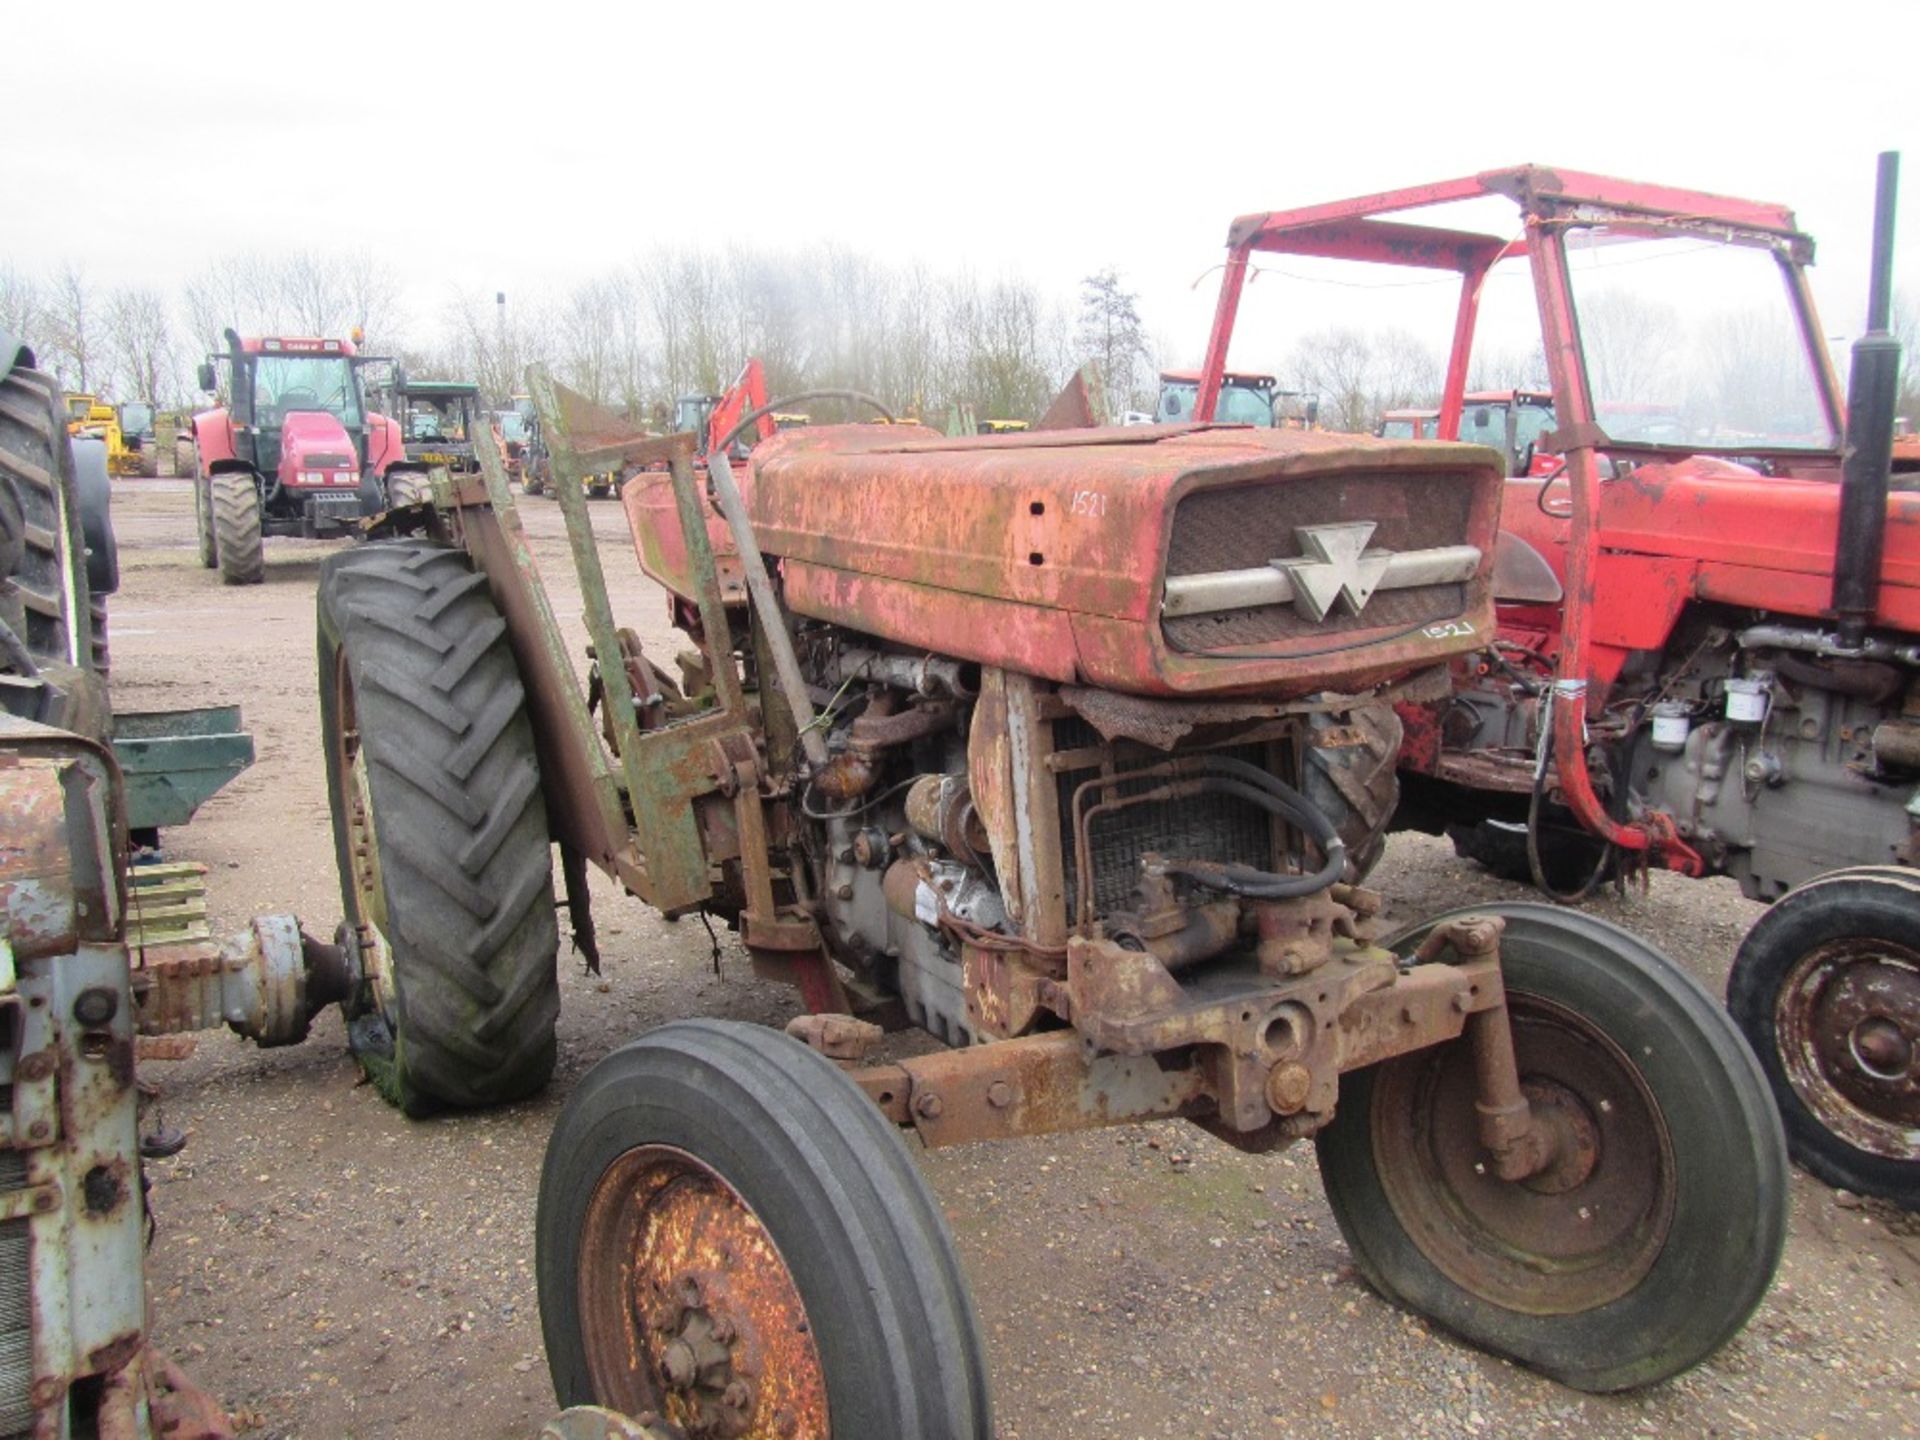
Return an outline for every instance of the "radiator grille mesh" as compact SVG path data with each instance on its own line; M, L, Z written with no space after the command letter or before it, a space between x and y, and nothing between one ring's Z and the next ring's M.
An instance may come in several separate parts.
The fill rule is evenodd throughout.
M0 1223L0 1437L23 1436L31 1432L33 1416L30 1396L32 1377L31 1281L28 1219L16 1219ZM0 1191L23 1188L26 1182L25 1158L17 1151L0 1151Z
M1166 574L1180 576L1258 567L1302 553L1295 531L1297 526L1363 520L1376 524L1370 545L1399 552L1464 543L1473 491L1464 476L1451 474L1391 475L1356 474L1193 491L1174 510ZM1457 583L1378 592L1359 616L1339 612L1315 623L1287 604L1164 619L1162 630L1172 648L1192 653L1260 643L1281 643L1387 626L1402 630L1457 617L1465 607L1465 588Z
M1147 804L1093 818L1091 833L1093 849L1093 901L1096 915L1124 907L1137 881L1139 857L1150 852L1172 857L1233 862L1271 869L1272 828L1266 811L1236 798L1209 796L1199 800ZM1077 852L1072 820L1074 790L1099 772L1089 769L1065 772L1056 778L1069 917L1078 913ZM1100 744L1100 737L1083 720L1073 718L1054 722L1054 744L1059 750ZM1250 745L1208 751L1265 767L1267 757L1263 745ZM1138 794L1161 781L1123 781L1112 794Z

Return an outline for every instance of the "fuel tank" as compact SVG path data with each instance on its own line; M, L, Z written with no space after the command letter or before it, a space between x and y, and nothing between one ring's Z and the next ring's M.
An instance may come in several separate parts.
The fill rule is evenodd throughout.
M856 425L786 431L756 448L739 481L758 537L793 613L915 649L1073 683L1145 695L1292 695L1368 688L1481 645L1492 633L1490 573L1504 460L1486 447L1240 427L1135 426L948 439L920 427ZM692 577L667 475L648 472L622 491L644 570L677 594L691 594ZM729 600L743 600L730 536L713 520Z

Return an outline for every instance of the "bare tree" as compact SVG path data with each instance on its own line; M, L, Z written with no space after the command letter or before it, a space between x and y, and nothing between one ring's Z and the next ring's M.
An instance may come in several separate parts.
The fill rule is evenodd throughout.
M0 265L0 330L29 345L41 342L45 317L43 297L40 286L29 276L9 265ZM0 357L1 362L11 357Z
M167 304L159 292L150 288L135 287L115 291L106 304L105 321L115 358L116 385L121 399L139 399L157 408L169 405L180 397L179 355Z
M1323 398L1318 416L1329 428L1354 433L1369 433L1374 429L1378 411L1371 381L1374 354L1366 336L1351 327L1335 326L1303 338L1295 347L1289 364L1296 388L1317 393Z
M83 272L70 264L56 275L46 312L47 348L50 354L41 358L49 363L66 388L89 393L100 378L98 363L99 329L95 298Z
M1081 281L1079 317L1074 342L1081 357L1097 362L1110 399L1126 409L1146 409L1151 403L1151 352L1137 308L1137 295L1124 288L1118 271L1110 265Z
M1389 409L1437 405L1444 378L1444 367L1438 355L1411 332L1396 328L1380 332L1372 341L1372 416Z
M1603 407L1610 402L1634 404L1674 399L1674 361L1683 344L1681 316L1672 306L1623 290L1604 290L1581 298L1579 309L1580 332L1595 403Z
M1910 425L1920 427L1920 357L1915 356L1916 346L1920 346L1920 306L1909 292L1896 291L1893 301L1892 331L1901 344L1901 376L1896 413L1907 419Z

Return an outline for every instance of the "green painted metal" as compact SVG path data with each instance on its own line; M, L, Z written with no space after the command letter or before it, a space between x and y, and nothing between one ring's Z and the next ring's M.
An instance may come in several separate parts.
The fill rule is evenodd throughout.
M637 772L640 729L600 559L581 483L583 477L571 430L546 368L537 364L528 371L529 386L549 444L557 478L555 497L562 514L575 567L579 577L584 619L597 658L603 698L623 764L628 794L638 794L641 788Z
M238 706L218 706L189 710L121 713L115 717L112 749L124 775L127 823L130 830L185 825L201 805L254 762L253 736L243 730Z
M543 743L566 747L585 761L604 834L615 838L628 832L617 782L594 724L515 504L500 453L494 445L484 444L475 447L491 510L511 553L514 574L489 577L496 588L511 584L528 594L537 622L537 636L513 635L515 646L534 642L544 654L549 672L555 678L566 717L567 735L543 737Z

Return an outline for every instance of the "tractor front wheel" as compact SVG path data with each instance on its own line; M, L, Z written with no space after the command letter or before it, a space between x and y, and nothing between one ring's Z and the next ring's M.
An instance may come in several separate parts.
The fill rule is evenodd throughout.
M370 543L330 557L322 568L318 600L318 649L322 731L347 942L355 948L367 984L349 1011L349 1039L358 1059L389 1100L415 1116L443 1105L476 1106L517 1100L544 1087L554 1066L558 940L544 802L524 695L502 621L479 574L456 549L424 541Z
M1753 926L1738 950L1729 980L1728 1005L1771 1083L1795 1161L1825 1182L1920 1210L1920 873L1899 867L1854 867L1818 877L1778 900Z
M984 1440L993 1433L978 1325L946 1220L896 1130L839 1067L779 1032L735 1022L699 1020L667 1024L600 1061L569 1096L547 1146L536 1217L536 1271L546 1354L561 1405L602 1405L627 1415L657 1414L676 1435L888 1437L892 1440Z
M222 471L211 476L208 482L208 501L214 534L217 563L223 582L229 585L259 584L264 578L261 503L258 484L248 471Z
M1467 1037L1343 1076L1336 1118L1316 1139L1327 1198L1362 1276L1381 1294L1479 1345L1583 1390L1612 1391L1659 1382L1704 1359L1739 1331L1771 1282L1785 1240L1789 1174L1781 1128L1759 1069L1722 1008L1670 961L1621 928L1589 916L1526 902L1459 912L1502 915L1501 965L1519 1077L1536 1123L1546 1125L1556 1147L1547 1168L1517 1183L1500 1179L1479 1139L1474 1058ZM1440 918L1387 944L1410 956Z

